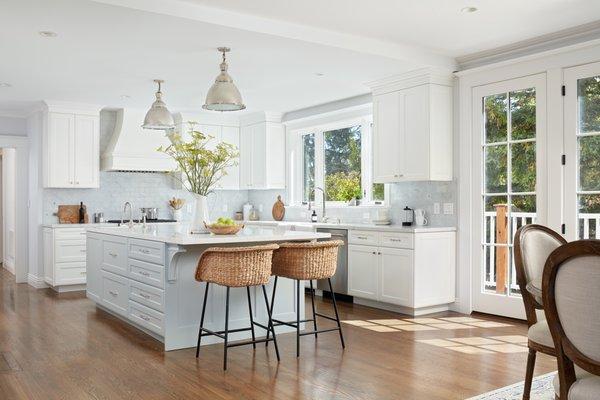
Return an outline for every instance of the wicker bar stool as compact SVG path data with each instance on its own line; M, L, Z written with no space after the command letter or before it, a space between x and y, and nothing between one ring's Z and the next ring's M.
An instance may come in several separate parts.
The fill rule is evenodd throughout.
M297 297L296 308L296 321L282 321L273 319L273 326L285 325L295 328L297 337L296 350L297 358L300 354L300 337L314 334L316 338L319 333L338 331L340 337L342 348L345 348L344 340L334 293L332 288L331 277L335 274L339 247L343 245L343 241L337 240L332 241L288 243L280 244L278 249L273 253L272 272L275 278L269 314L272 315L278 278L283 277L296 280L296 291ZM335 314L335 318L315 312L314 293L312 280L327 279L329 284ZM300 320L300 305L301 297L300 284L302 280L310 280L311 298L313 318ZM337 322L336 328L318 330L317 323L317 316ZM313 322L314 330L300 333L300 323ZM267 332L267 340L269 337L269 332Z
M223 369L227 370L227 351L229 347L253 344L254 349L258 343L273 341L278 362L280 358L269 306L267 293L264 285L268 283L271 273L273 251L279 247L275 244L247 247L209 248L203 252L196 269L195 280L202 282L206 282L196 352L196 359L199 355L201 338L205 336L216 336L224 340L224 352ZM223 331L213 331L203 327L209 287L211 283L226 287L225 327ZM230 291L231 287L246 287L250 320L250 328L229 329L229 305ZM268 316L268 325L266 326L254 321L250 295L250 287L261 285ZM252 340L230 343L228 339L229 333L247 331L251 330ZM273 338L256 339L254 329L255 325L273 334Z

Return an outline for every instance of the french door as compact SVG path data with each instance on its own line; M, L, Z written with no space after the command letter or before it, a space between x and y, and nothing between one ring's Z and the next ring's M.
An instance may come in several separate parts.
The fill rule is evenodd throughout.
M564 114L565 186L565 198L563 211L565 227L565 235L568 240L585 239L600 239L600 62L566 69L564 73L565 94L564 99Z
M547 218L546 101L546 74L540 74L477 87L473 89L473 189L473 240L478 242L473 247L473 309L479 311L518 318L524 318L523 305L516 279L513 255L513 239L515 231L522 225L533 223L544 224Z

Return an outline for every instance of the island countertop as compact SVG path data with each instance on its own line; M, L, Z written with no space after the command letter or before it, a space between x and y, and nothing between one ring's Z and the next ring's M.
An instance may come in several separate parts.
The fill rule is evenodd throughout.
M131 228L127 226L90 226L86 231L103 234L141 239L186 246L191 245L202 245L244 243L257 243L325 239L331 236L327 233L323 233L300 231L292 231L283 227L255 226L247 226L235 235L189 234L189 226L185 224L147 224L146 226L136 225Z

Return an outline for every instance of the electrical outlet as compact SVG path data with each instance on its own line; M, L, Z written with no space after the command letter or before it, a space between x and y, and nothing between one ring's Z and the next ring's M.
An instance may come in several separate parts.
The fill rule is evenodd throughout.
M435 215L439 215L440 213L440 203L434 203L433 208L433 214Z
M223 204L222 208L222 212L227 212L228 210L228 206L227 204Z
M446 215L451 215L454 213L453 204L454 203L444 203L443 206L443 213Z
M259 212L261 212L262 214L263 210L263 204L259 204L258 208Z
M307 213L305 212L301 212L301 219L307 219Z

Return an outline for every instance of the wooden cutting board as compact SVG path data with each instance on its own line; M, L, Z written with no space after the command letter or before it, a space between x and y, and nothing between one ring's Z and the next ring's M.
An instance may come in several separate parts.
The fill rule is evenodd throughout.
M285 215L285 206L281 199L281 195L277 195L277 200L274 204L272 210L272 215L275 221L282 221Z
M60 224L70 224L79 223L79 211L80 205L59 205L57 214L58 218ZM86 206L84 204L84 222L88 224L88 215L86 210Z

